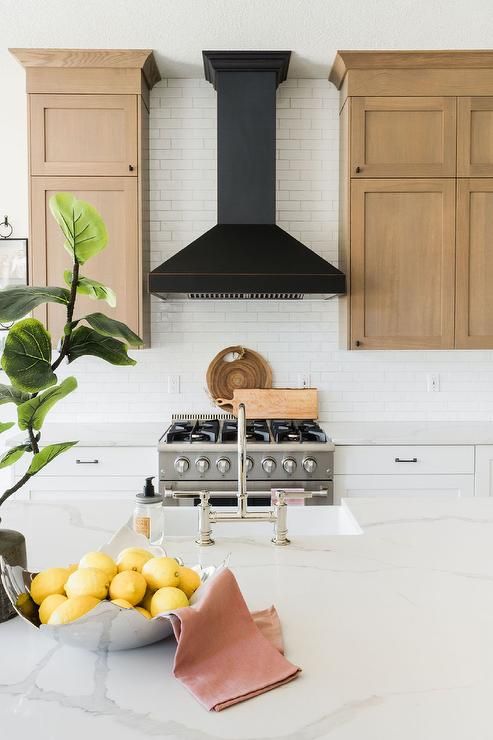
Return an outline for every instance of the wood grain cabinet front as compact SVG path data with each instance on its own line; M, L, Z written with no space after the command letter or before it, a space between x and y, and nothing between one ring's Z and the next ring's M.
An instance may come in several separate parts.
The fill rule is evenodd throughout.
M351 110L351 177L360 178L385 177L454 177L456 170L456 99L452 97L356 97L352 99Z
M380 180L352 180L351 200L351 347L359 349L382 349L452 348L454 344L455 210L455 182L450 179L426 179Z
M81 95L59 94L34 94L30 96L31 175L138 176L137 95Z
M458 137L457 141L458 177L493 177L493 97L486 96L484 97L458 97Z

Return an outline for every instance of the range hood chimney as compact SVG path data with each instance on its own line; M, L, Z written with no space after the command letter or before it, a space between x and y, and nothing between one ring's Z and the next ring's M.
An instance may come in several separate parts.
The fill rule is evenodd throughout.
M152 271L149 276L150 293L164 299L283 299L328 298L345 292L345 277L343 273L275 224L276 196L276 87L286 79L291 51L203 51L205 77L217 90L217 176L218 224Z

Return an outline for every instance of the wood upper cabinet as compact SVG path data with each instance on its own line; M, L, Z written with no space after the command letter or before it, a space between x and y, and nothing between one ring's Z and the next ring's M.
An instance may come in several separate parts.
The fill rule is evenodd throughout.
M493 348L493 179L477 179L460 179L458 183L457 206L457 235L456 342L456 348Z
M404 97L356 97L351 100L351 176L358 178L385 177L454 177L456 170L456 99L452 97Z
M32 175L45 175L138 176L137 119L137 95L80 95L58 94L31 94L30 99L30 114L31 150L30 162Z
M144 346L149 344L149 295L146 282L149 265L149 176L148 153L149 91L161 79L151 50L13 49L13 53L26 69L29 117L30 207L29 271L31 285L63 285L63 272L71 267L70 257L64 248L62 235L49 210L49 198L57 192L67 191L92 204L101 214L106 224L109 237L108 246L82 267L81 274L107 285L116 292L117 304L113 309L105 302L78 296L76 318L95 312L102 312L125 323L143 339ZM53 304L35 310L35 315L46 321L55 346L63 331L65 317L63 309Z
M352 180L351 192L351 347L361 349L375 349L452 348L454 344L455 216L455 182L450 179L418 179L396 180Z
M458 144L457 148L458 166L458 177L493 177L493 97L487 96L485 97L458 97Z
M49 198L60 190L74 193L79 198L90 202L101 214L105 222L109 236L108 246L81 267L81 275L98 280L112 289L117 295L117 305L113 308L103 301L98 301L82 295L78 297L76 318L99 311L125 323L139 335L142 325L139 290L140 284L138 277L141 272L138 233L137 192L137 182L135 178L87 177L35 177L31 185L31 216L37 227L32 235L31 248L31 271L33 284L62 285L63 271L72 268L71 257L63 246L63 235L49 212ZM37 316L46 321L55 344L62 335L65 319L64 308L55 304L47 304Z

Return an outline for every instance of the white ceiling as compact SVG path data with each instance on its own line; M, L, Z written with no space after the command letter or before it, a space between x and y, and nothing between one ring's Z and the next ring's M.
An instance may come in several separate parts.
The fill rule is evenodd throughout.
M201 49L289 49L293 51L290 73L291 77L326 77L336 49L384 49L489 48L493 46L493 16L491 0L192 0L191 0L0 0L0 38L6 54L6 47L154 48L163 77L197 77L202 75Z

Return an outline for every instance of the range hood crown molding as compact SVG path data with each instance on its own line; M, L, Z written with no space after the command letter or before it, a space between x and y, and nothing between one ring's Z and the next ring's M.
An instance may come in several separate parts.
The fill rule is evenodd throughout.
M299 300L305 298L324 299L345 293L345 275L312 250L275 224L276 208L276 88L287 78L291 51L203 51L205 76L217 91L217 196L218 224L149 273L149 291L162 299L260 299Z
M217 72L232 72L247 71L251 72L272 71L276 73L276 87L286 80L292 51L202 51L205 79L217 89Z

